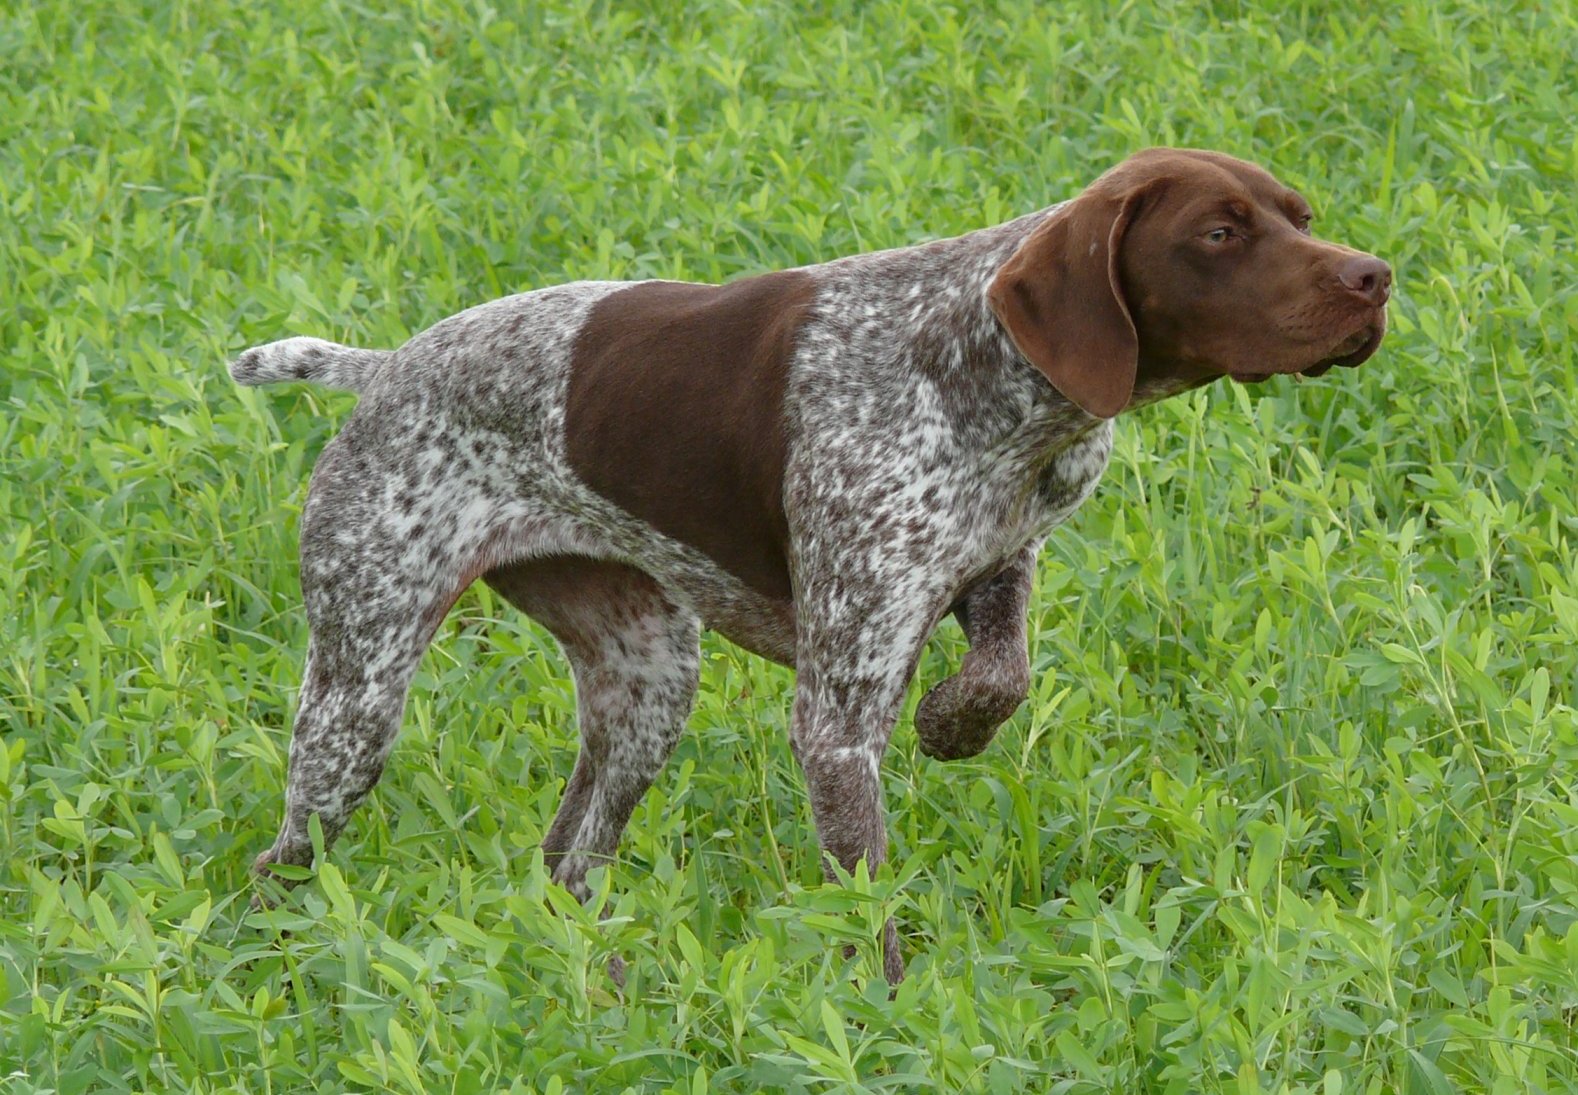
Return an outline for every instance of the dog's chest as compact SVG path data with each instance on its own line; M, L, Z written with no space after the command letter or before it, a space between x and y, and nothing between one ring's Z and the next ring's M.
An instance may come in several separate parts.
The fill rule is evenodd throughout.
M1110 458L1113 430L1111 421L1105 421L1056 454L1047 464L1037 481L1037 530L1043 534L1049 533L1070 516L1093 492L1103 476Z
M986 558L978 561L982 570L995 571L1008 564L1026 544L1043 540L1070 517L1097 488L1110 458L1113 432L1111 421L1102 421L1082 430L1071 443L1054 439L1050 456L1030 454L1004 468L999 476L989 479L996 495L976 510Z

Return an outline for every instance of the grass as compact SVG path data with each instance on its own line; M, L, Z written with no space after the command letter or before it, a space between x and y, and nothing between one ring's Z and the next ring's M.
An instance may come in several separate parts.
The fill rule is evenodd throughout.
M943 4L639 3L182 4L43 0L0 13L0 356L0 594L0 1092L1014 1092L1524 1093L1578 1090L1578 703L1577 262L1578 24L1572 3L1237 4ZM1398 271L1393 334L1357 374L1194 393L1124 420L1105 487L1046 549L1033 611L1034 696L983 757L949 766L925 760L902 722L883 770L892 822L892 867L847 889L820 885L808 808L784 738L792 677L709 637L702 697L684 740L583 914L547 886L536 850L575 752L570 684L549 639L482 589L465 596L422 667L387 776L313 882L276 913L249 915L247 866L273 836L305 631L294 564L297 519L312 458L351 406L350 396L234 390L222 364L239 347L297 332L385 347L472 302L577 277L723 278L965 231L1062 199L1128 151L1153 142L1216 147L1266 163L1314 200L1320 233L1385 255ZM909 978L890 1001L870 939L887 911L902 918ZM927 651L922 683L945 676L962 650L951 624ZM618 1000L601 969L614 950L630 958L630 991Z

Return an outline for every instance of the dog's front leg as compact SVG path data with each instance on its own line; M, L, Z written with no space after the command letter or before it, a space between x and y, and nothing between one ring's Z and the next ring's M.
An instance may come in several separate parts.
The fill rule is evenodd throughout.
M803 598L799 618L796 692L791 730L791 746L805 774L828 879L833 879L832 862L851 872L863 858L872 874L887 857L887 839L879 768L921 645L940 606L912 593L883 599L850 598L846 585L832 598ZM884 973L890 984L900 982L904 972L894 923L890 919L884 926Z
M1007 569L967 592L952 609L971 646L957 673L930 689L918 706L914 720L922 753L943 761L977 755L989 745L997 730L1027 698L1030 684L1026 613L1040 542L1025 546Z

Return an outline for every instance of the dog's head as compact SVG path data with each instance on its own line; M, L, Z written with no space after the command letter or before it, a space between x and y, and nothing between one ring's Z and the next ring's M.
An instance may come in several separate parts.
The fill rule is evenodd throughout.
M1310 236L1311 206L1260 167L1213 152L1158 148L1138 153L1116 166L1038 226L998 271L987 293L992 307L1017 347L1066 397L1093 415L1110 418L1131 403L1137 381L1174 380L1187 385L1223 376L1250 383L1278 374L1321 375L1336 365L1356 366L1375 353L1385 330L1392 271L1380 258Z

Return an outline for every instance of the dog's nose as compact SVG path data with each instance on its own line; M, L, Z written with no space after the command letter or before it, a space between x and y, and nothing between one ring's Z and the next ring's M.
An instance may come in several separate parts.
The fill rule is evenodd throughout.
M1347 258L1339 267L1337 273L1342 285L1372 305L1378 307L1385 304L1389 298L1392 277L1390 268L1386 262L1370 255L1357 255Z

